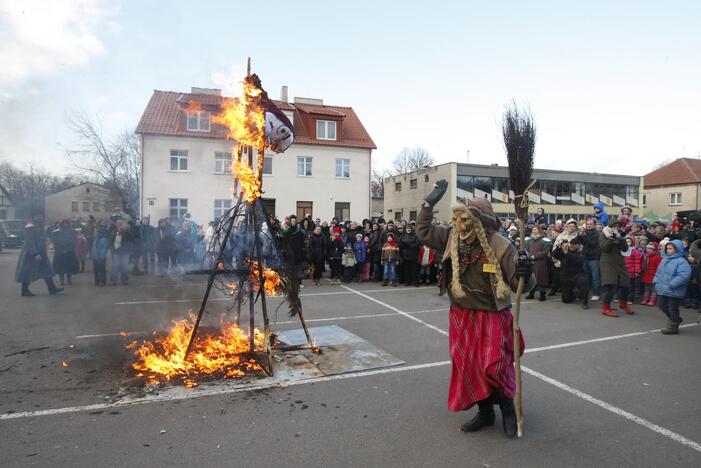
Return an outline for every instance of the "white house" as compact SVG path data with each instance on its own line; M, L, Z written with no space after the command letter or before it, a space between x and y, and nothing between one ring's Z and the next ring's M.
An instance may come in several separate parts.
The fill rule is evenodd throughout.
M212 122L212 115L218 113L224 100L219 90L193 88L191 93L154 91L136 130L142 140L143 161L142 165L141 214L152 219L182 217L188 212L197 223L205 223L215 219L231 206L234 184L230 169L233 141L226 139L226 128ZM376 147L352 108L326 105L319 99L295 98L293 104L286 101L286 87L283 87L283 100L274 102L294 123L295 141L284 154L265 153L262 199L268 212L282 218L293 213L300 217L307 214L326 220L334 217L357 220L369 217L371 211L370 185L371 153Z
M65 219L80 220L86 221L91 214L96 220L108 220L115 208L120 206L119 199L109 188L99 184L88 182L44 196L44 217L47 222L58 222Z

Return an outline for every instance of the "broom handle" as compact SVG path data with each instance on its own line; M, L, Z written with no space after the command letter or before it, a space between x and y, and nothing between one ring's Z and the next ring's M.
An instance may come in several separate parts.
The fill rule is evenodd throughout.
M514 307L514 311L512 324L513 326L515 375L516 381L516 386L515 405L517 420L517 435L520 439L523 434L522 390L521 377L521 370L520 357L521 353L520 346L520 339L521 331L519 322L520 314L521 297L525 286L525 278L520 277L517 288ZM520 250L525 250L525 229L524 220L519 218L519 226Z

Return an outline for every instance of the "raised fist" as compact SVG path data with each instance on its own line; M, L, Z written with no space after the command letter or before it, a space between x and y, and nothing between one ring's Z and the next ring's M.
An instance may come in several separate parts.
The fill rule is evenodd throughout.
M434 183L434 188L432 192L430 192L424 201L432 207L436 205L447 191L448 183L445 179L441 179Z

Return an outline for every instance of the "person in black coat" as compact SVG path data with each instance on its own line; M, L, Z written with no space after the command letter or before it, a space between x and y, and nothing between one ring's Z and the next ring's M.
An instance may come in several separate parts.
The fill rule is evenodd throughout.
M76 230L72 229L70 221L68 219L61 221L59 229L55 230L52 234L54 246L54 272L59 275L61 285L65 285L66 280L68 284L72 284L72 275L78 273L79 269L78 259L75 252L77 240L77 235Z
M50 294L54 294L63 290L63 288L57 288L54 283L53 278L54 274L51 263L48 257L45 239L43 230L40 225L30 222L25 226L24 239L24 243L18 261L15 274L15 278L16 282L21 283L21 295L26 297L35 296L29 289L30 283L39 279L43 279L46 283Z
M308 241L308 246L309 260L313 265L312 280L315 285L319 286L323 271L327 254L327 242L326 238L322 233L322 229L320 226L316 226L313 230Z
M420 244L418 240L411 224L407 224L405 227L405 232L400 235L398 243L404 271L403 278L407 286L413 285L417 287L419 286L418 277L418 257Z
M169 268L173 268L177 265L176 254L175 231L165 219L160 219L155 234L155 245L158 261L158 267L160 276L164 276L169 273Z
M336 231L331 231L331 238L327 246L327 256L330 269L330 282L337 285L341 284L342 266L342 256L344 251L345 245Z
M372 230L369 235L369 241L368 248L372 265L372 278L377 282L382 281L383 273L383 269L381 260L381 256L383 243L383 232L380 228L378 223L374 223L372 226Z
M560 274L560 279L561 299L563 303L574 303L577 299L581 300L583 309L588 309L589 291L589 283L588 274L585 267L585 260L581 250L582 246L582 238L576 237L568 243L564 243L554 248L552 255L553 258L561 261Z

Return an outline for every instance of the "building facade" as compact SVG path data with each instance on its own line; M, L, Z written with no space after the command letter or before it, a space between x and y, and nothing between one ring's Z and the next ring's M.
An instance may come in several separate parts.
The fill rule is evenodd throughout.
M108 220L114 209L120 206L119 200L113 192L104 186L93 183L83 183L76 186L45 196L44 201L44 218L47 223L54 223L65 219L87 221L91 215L97 220Z
M0 220L15 219L15 205L13 200L8 191L0 183Z
M141 136L143 160L142 166L141 213L153 219L183 217L187 212L200 225L220 217L235 202L234 177L231 171L231 151L236 143L226 138L226 128L212 122L212 115L218 114L225 99L218 90L193 88L191 93L182 93L155 91L135 132ZM295 98L293 103L286 102L286 89L282 88L284 100L274 102L294 124L295 142L282 155L265 151L263 169L263 203L269 213L282 218L295 213L298 217L308 215L327 220L334 216L345 219L362 219L370 216L371 208L370 195L371 153L376 147L352 108L324 105L322 100ZM197 111L191 111L194 100Z
M697 210L701 209L701 160L688 158L680 158L645 175L642 201L644 209L644 216L650 220L664 219L669 221L678 211Z
M509 188L509 175L507 166L447 163L385 178L384 212L385 218L399 220L414 220L426 195L432 190L435 180L446 179L449 183L447 193L434 209L436 217L446 222L450 215L451 205L462 199L480 197L489 199L495 211L501 218L514 218L513 201L515 195ZM642 178L636 176L574 172L542 169L533 169L534 186L529 190L529 212L535 213L537 208L543 208L549 224L558 219L583 219L592 214L594 203L602 202L610 215L619 216L622 206L630 206L635 216L640 217L642 213L639 198L642 188Z

